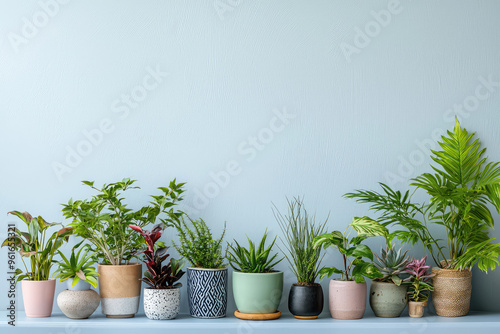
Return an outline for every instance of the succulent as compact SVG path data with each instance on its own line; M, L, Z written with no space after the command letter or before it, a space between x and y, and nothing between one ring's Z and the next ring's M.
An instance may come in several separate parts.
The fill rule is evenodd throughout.
M399 248L396 252L395 246L393 245L385 248L381 248L380 256L374 253L375 257L374 264L383 276L375 280L382 282L392 282L397 285L401 285L402 281L400 275L405 274L407 266L409 262L408 257L405 257L408 251L402 252L402 248Z
M148 269L144 274L145 277L141 280L150 286L155 289L169 289L182 286L181 283L176 283L185 273L181 268L185 265L183 260L178 261L172 258L167 265L163 265L163 263L170 255L167 253L168 249L164 244L159 242L155 248L155 244L161 236L163 229L160 224L154 226L151 232L134 225L129 225L130 228L142 235L147 246L147 250L143 251L145 258L144 262Z
M272 242L269 247L265 248L265 244L267 237L267 230L263 236L258 247L256 249L254 243L247 237L249 245L248 249L242 246L235 240L236 247L228 243L228 259L232 268L245 273L267 273L272 271L274 266L284 259L283 258L279 260L275 261L277 254L274 254L270 259L269 256L272 248L275 243L276 237Z
M426 265L427 256L424 256L421 260L413 259L408 265L405 272L411 275L403 281L410 284L408 293L410 300L415 301L427 301L429 292L434 289L430 280L434 275L428 273L429 265Z

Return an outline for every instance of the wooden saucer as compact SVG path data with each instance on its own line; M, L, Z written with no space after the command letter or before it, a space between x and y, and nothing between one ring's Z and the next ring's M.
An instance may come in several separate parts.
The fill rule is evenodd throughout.
M293 316L297 319L306 320L313 320L318 318L318 316L295 316L295 315Z
M280 318L282 312L278 311L277 311L273 313L261 314L256 314L242 313L237 310L234 313L235 317L245 320L274 320Z

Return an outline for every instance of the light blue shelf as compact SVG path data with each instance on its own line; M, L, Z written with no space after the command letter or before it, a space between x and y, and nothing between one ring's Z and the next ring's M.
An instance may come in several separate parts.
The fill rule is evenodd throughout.
M231 315L225 318L217 319L196 319L185 314L179 315L178 319L167 321L155 321L147 319L144 315L138 315L134 318L128 319L108 319L98 313L85 320L72 320L59 313L47 318L27 318L19 313L15 329L4 322L0 325L0 333L74 334L101 333L112 334L143 333L160 330L168 330L172 333L190 334L206 333L235 334L259 334L263 333L282 334L298 333L302 334L317 333L359 333L376 334L380 333L415 334L430 334L434 333L445 334L500 334L500 313L484 313L472 312L469 316L457 318L449 318L427 315L420 319L414 319L405 315L399 318L384 319L375 317L369 314L362 319L349 321L332 319L325 314L317 320L298 320L287 314L283 315L281 319L270 321L246 321L240 320Z

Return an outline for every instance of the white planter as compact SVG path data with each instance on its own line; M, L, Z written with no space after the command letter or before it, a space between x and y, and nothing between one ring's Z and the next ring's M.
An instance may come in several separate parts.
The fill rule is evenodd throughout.
M145 315L152 320L166 320L173 319L178 316L180 305L180 288L166 289L158 289L146 288L144 291L144 305Z
M78 291L65 290L60 293L57 298L57 303L62 312L69 318L74 319L85 319L91 316L95 311L99 305L100 301L100 297L96 291L89 289L88 290Z

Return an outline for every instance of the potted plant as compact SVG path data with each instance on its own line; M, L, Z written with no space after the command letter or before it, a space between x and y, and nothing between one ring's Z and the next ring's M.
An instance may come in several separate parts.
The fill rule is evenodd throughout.
M248 249L242 246L234 239L235 246L228 244L228 259L230 264L233 269L233 293L237 309L235 316L239 318L250 320L262 320L279 318L281 314L277 309L281 300L283 287L283 272L276 271L272 268L283 259L276 260L277 254L270 256L271 251L276 239L276 237L266 249L267 230L261 240L258 247L247 237L249 245ZM267 316L260 318L253 315L257 314Z
M352 222L343 233L339 231L335 231L316 237L314 241L314 247L319 247L323 246L323 248L334 247L339 251L342 257L343 269L339 269L335 267L328 267L322 268L319 272L321 280L325 275L329 277L333 274L340 274L341 278L337 280L331 279L329 286L329 305L331 316L337 319L362 319L366 306L367 287L364 277L375 278L383 276L371 262L366 262L363 258L373 261L373 254L369 247L361 243L367 238L374 236L382 236L387 234L387 229L383 226L375 221L362 217L354 217ZM359 234L354 237L349 238L353 230Z
M414 259L407 265L406 271L410 276L404 280L409 286L408 292L409 298L409 313L410 317L421 318L424 313L424 308L427 304L429 292L434 290L430 280L434 275L427 273L431 266L426 265L427 256L424 256L421 260Z
M33 217L27 212L12 211L8 213L18 217L26 224L28 232L22 232L16 227L14 230L13 235L9 235L2 244L2 247L9 247L17 251L21 256L25 271L19 268L15 270L16 283L20 281L22 290L25 312L27 317L47 317L51 316L53 304L56 281L50 278L50 272L54 262L53 257L57 250L61 247L63 243L68 241L69 237L73 232L72 228L64 227L55 232L50 235L47 231L50 227L62 224L50 223L46 222L41 216ZM24 258L29 258L29 268L24 259Z
M62 252L57 251L63 261L58 261L58 268L54 273L54 277L60 279L60 283L66 281L68 289L61 292L57 298L57 303L62 312L69 318L74 319L86 319L95 312L100 302L100 298L98 293L90 288L92 286L97 289L97 278L98 274L94 266L95 262L93 258L94 254L88 254L89 250L89 245L84 245L75 253L76 249L80 247L83 241L73 247L69 260Z
M403 282L401 275L405 274L405 271L409 262L408 258L405 258L407 251L403 252L401 247L397 251L394 246L389 243L386 247L381 249L380 256L374 253L375 257L374 264L383 276L372 280L370 288L369 300L371 308L376 316L389 318L394 317L399 317L405 308L408 302L407 293L407 286Z
M191 267L187 267L187 286L189 309L192 317L201 318L218 318L226 316L227 302L227 269L224 263L225 258L222 244L225 233L225 226L220 238L214 239L212 234L206 223L202 219L196 220L192 220L188 217L191 223L192 227L189 226L184 219L170 224L176 228L180 239L179 244L173 243L179 254L191 263Z
M154 226L151 232L134 225L128 226L142 235L147 246L147 249L143 251L145 258L143 261L148 269L141 280L150 287L144 289L144 307L146 316L152 320L167 320L174 319L178 315L180 307L180 291L181 283L175 283L186 273L181 269L184 265L184 261L177 261L172 257L167 265L163 265L164 261L170 256L167 252L168 248L162 243L155 244L161 236L163 229L159 224Z
M369 203L371 209L382 213L380 219L386 224L396 224L405 229L393 233L402 241L414 244L420 240L438 266L433 269L433 302L437 315L453 317L466 315L470 309L472 268L475 264L481 270L486 272L495 268L499 263L500 245L494 243L494 239L489 236L488 229L495 225L488 204L500 212L500 163L487 162L485 151L476 135L462 128L457 119L453 132L449 131L439 144L441 150L432 152L432 158L436 165L432 166L434 173L425 173L412 180L411 186L426 191L430 196L430 203L422 205L413 203L408 190L404 195L382 183L383 193L360 190L345 196L355 198L358 202ZM442 227L446 235L445 240L436 239L428 228L429 223Z
M323 256L321 256L321 248L313 248L314 238L325 233L326 224L328 219L324 222L320 224L316 224L314 216L309 215L303 204L303 200L295 197L292 201L288 200L288 214L283 216L275 206L273 212L281 228L285 238L286 257L290 265L290 268L297 278L297 282L292 285L289 292L288 305L289 310L297 319L315 319L322 313L324 301L322 286L316 281Z
M140 250L143 242L142 237L129 228L129 223L142 228L156 222L161 213L167 215L159 220L168 223L179 218L184 213L174 211L174 206L181 198L183 183L177 184L175 179L169 183L169 187L160 187L161 195L154 195L150 205L143 207L136 211L129 208L124 202L123 194L126 190L139 188L134 186L135 180L124 179L120 182L105 184L100 189L94 186L94 182L83 181L83 183L98 192L89 200L70 200L63 208L64 216L73 222L69 225L74 228L75 234L89 241L92 246L97 258L103 261L98 265L99 279L99 290L101 297L101 311L109 318L127 318L132 317L138 312L141 291L142 263L131 262Z

